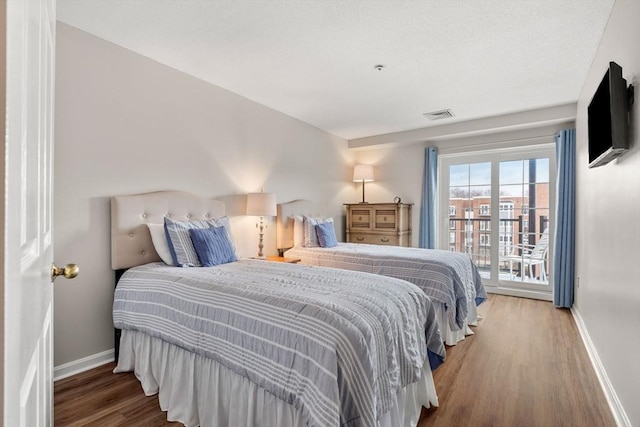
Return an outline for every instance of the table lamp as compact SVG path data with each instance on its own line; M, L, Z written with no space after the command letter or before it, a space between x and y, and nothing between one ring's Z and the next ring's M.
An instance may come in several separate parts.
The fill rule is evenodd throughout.
M249 193L247 196L247 207L246 211L247 215L260 216L260 222L255 225L259 230L258 258L263 259L265 258L263 251L263 232L266 227L263 221L264 216L276 216L276 194L260 192L262 193Z
M365 182L374 182L374 174L372 165L362 164L358 164L354 166L353 181L356 182L362 182L362 203L367 203L365 200Z

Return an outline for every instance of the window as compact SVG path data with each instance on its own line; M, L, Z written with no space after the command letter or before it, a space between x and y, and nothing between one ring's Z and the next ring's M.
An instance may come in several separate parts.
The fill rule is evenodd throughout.
M456 207L450 205L449 208L449 216L455 216L456 214Z
M513 218L514 204L514 203L510 201L508 202L501 202L500 205L500 218L506 218L510 219Z
M483 216L488 216L490 213L490 208L488 204L481 204L480 206L480 210L479 214Z
M490 231L490 221L486 220L482 220L481 222L480 220L480 230L483 231Z
M483 246L489 246L490 244L490 236L486 234L481 234L480 237L480 245Z
M450 220L449 223L449 229L451 230L455 230L456 228L456 221L452 220Z
M456 241L456 239L455 232L451 232L450 234L449 232L449 242L450 244L454 244Z

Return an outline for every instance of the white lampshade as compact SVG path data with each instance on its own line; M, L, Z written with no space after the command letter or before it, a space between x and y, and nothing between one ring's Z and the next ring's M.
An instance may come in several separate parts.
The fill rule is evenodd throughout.
M373 165L362 164L358 164L354 166L353 181L356 182L373 182L374 178Z
M247 215L260 216L276 216L276 196L272 193L249 193L247 196L247 209L246 211Z

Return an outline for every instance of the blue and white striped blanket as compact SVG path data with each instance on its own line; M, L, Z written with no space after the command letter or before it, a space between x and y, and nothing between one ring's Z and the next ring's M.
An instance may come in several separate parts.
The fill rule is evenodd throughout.
M337 268L372 273L406 280L418 286L432 299L445 304L451 329L458 330L464 327L470 304L481 304L487 297L480 275L475 265L466 254L449 251L404 247L349 243L340 243L335 247L329 248L295 247L286 251L284 256L302 259L303 264Z
M376 275L333 269L251 260L242 261L206 268L177 268L158 263L132 268L123 275L116 288L113 313L116 328L138 330L214 360L257 384L301 411L311 426L375 426L382 415L389 410L398 389L419 380L428 355L444 360L444 348L439 334L432 303L416 286L404 281Z

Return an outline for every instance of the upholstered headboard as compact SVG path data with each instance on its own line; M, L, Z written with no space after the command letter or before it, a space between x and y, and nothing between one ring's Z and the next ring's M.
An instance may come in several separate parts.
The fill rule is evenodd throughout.
M301 199L277 205L277 249L288 249L294 246L293 225L293 216L327 217L327 209L325 205L316 203L308 200Z
M135 195L115 196L111 198L111 263L114 270L127 268L161 260L153 245L147 223L154 223L163 224L165 216L177 220L186 221L220 217L225 215L225 207L222 202L179 191L160 191Z

